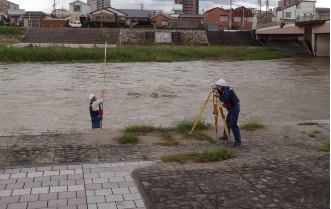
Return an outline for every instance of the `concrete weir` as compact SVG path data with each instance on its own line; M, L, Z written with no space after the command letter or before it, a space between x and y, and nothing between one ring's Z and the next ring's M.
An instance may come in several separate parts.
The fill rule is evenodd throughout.
M321 21L317 20L315 21L310 21L298 22L294 24L281 26L277 26L260 29L256 31L256 40L263 45L268 45L273 47L280 48L291 51L311 54L313 56L330 56L330 21Z

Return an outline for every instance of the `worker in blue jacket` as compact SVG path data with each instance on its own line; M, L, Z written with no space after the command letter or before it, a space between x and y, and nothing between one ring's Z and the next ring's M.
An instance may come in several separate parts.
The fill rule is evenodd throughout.
M238 121L240 110L240 101L234 90L231 87L227 86L225 80L221 79L220 79L215 83L217 91L219 95L219 98L222 103L223 107L227 109L228 113L226 117L226 122L230 132L231 129L235 138L235 142L234 146L238 146L241 145L241 137L240 130L237 123ZM225 140L227 140L227 136L224 130L223 135L220 139Z
M89 97L90 102L89 104L89 108L91 119L92 125L92 129L98 128L102 128L103 110L103 104L105 96L105 91L103 90L102 89L101 98L97 99L95 95L94 94L90 94Z

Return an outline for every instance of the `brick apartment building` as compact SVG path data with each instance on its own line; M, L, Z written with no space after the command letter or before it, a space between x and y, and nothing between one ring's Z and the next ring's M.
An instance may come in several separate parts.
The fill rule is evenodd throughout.
M175 0L175 4L181 4L183 5L183 9L182 13L184 14L188 14L195 15L199 14L199 0Z

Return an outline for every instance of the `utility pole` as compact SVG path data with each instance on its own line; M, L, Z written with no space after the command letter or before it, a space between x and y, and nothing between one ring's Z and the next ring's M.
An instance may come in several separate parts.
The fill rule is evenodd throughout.
M282 0L282 18L280 26L281 28L285 25L284 14L285 0Z
M103 24L103 12L104 0L101 0L101 28Z
M243 20L242 21L242 30L246 29L244 28L245 24L244 12L245 12L243 5L242 7L242 12L243 12L242 16Z
M230 25L230 31L232 28L232 0L230 0L230 22L229 27Z
M53 6L53 10L52 14L53 12L53 17L57 16L56 15L56 5L55 0L54 0Z
M268 16L269 4L269 0L266 0L266 24L268 24Z

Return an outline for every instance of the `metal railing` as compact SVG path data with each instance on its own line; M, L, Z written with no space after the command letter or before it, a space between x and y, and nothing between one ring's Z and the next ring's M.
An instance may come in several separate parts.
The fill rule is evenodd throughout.
M297 22L311 21L316 20L330 20L330 16L328 15L300 15L302 16L297 16L296 19L287 19L284 21L285 25L291 24L295 24ZM270 23L257 24L257 29L265 28L270 27L276 26L280 26L282 22L280 21L274 21Z

